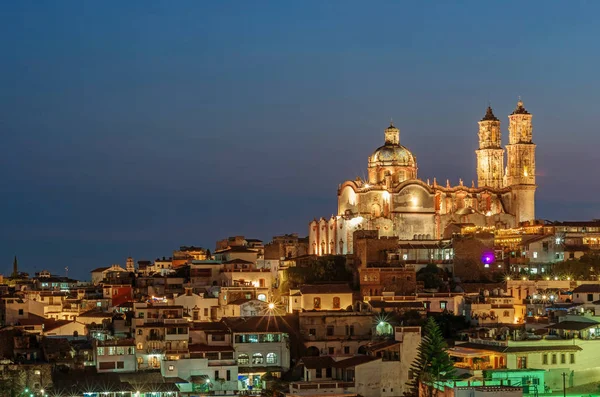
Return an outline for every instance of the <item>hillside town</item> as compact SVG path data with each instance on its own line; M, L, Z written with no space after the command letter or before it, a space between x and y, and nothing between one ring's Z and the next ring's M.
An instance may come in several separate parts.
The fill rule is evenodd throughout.
M141 396L260 395L311 396L334 395L376 397L412 395L466 395L474 391L514 396L589 393L600 381L599 343L600 333L600 220L585 222L531 221L510 229L458 224L443 239L401 240L396 237L381 237L373 230L354 230L352 255L317 255L310 252L309 238L291 234L276 236L269 242L234 235L216 242L214 249L185 245L156 260L124 259L123 263L91 269L88 280L78 280L44 271L29 275L14 257L12 273L0 278L0 396ZM428 363L418 366L425 346L433 346L437 334L440 350L437 354L449 358L449 369L427 377L420 375Z

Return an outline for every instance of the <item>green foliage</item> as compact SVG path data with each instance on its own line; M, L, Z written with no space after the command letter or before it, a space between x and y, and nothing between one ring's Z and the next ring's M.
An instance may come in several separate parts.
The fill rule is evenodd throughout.
M418 271L416 277L417 281L423 281L425 289L438 289L444 286L443 275L445 273L434 264L429 264L425 267Z
M413 379L409 382L410 390L409 395L418 396L419 382L427 383L430 397L433 391L433 383L446 380L453 379L455 375L454 365L447 352L447 345L443 337L440 329L434 318L430 317L425 325L423 338L417 350L417 356L411 366L411 370L413 374Z
M594 277L600 274L600 254L596 253L589 253L576 260L568 260L563 262L559 262L552 265L552 273L559 276L570 276L579 279Z
M346 258L343 256L327 256L323 257L319 257L312 261L305 267L296 266L288 269L288 281L294 286L298 286L304 284L310 284L315 282L332 281L346 281L351 282L353 279L353 274L346 266Z
M444 338L455 338L458 332L465 329L468 329L470 326L469 322L466 320L464 316L458 316L453 314L452 312L445 311L435 317L435 321L436 320Z

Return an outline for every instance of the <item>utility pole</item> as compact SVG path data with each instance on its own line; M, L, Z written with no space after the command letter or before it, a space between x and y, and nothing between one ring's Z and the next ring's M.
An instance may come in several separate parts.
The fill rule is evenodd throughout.
M565 372L562 373L563 381L563 397L566 397L566 379L567 373Z

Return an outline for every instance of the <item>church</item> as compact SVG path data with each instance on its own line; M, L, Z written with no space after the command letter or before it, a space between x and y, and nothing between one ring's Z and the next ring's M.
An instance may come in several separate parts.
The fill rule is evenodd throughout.
M500 121L489 106L484 116L479 122L479 148L476 152L477 162L477 185L465 186L461 179L458 186L451 186L449 182L441 185L435 178L431 183L418 178L417 158L411 151L400 143L400 131L392 123L384 132L385 140L384 145L376 149L368 159L368 181L360 178L342 183L338 189L338 213L330 218L314 219L309 225L309 252L314 255L351 254L353 249L353 233L358 230L377 230L380 237L393 236L403 240L425 240L440 239L449 234L452 225L469 223L478 226L493 226L497 228L508 228L517 226L521 222L535 220L535 150L536 146L532 140L532 114L525 109L523 102L519 100L515 109L508 117L509 144L502 148Z

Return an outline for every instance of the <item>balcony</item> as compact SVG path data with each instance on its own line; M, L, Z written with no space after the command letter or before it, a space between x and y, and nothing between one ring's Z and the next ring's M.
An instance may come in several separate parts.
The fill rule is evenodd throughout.
M335 380L324 380L322 381L315 381L307 382L303 381L290 383L290 391L295 394L301 391L310 390L333 389L342 389L355 388L355 382L347 382Z
M164 341L165 339L164 335L151 335L153 334L146 336L146 340L149 341Z
M188 323L187 319L181 318L165 318L164 320L164 324L186 324Z

